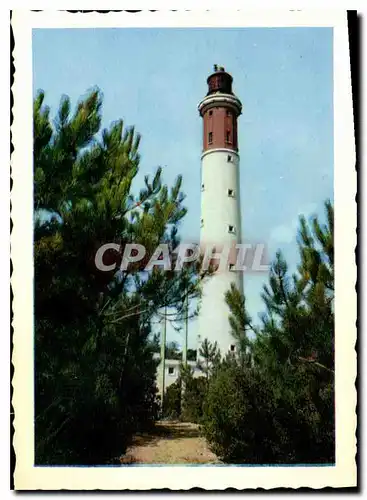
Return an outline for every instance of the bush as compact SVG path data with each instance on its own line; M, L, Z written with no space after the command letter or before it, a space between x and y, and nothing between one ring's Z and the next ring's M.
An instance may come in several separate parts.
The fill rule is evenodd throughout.
M207 385L205 377L193 378L192 373L186 369L181 375L179 379L173 384L168 387L165 393L162 412L163 418L172 419L179 419L188 422L199 423L203 414L203 403L206 391Z
M273 455L272 444L274 433L274 425L273 421L274 403L271 392L261 380L253 374L239 369L235 364L222 366L211 379L207 396L204 403L204 412L202 421L204 434L214 452L226 462L270 463Z
M196 423L200 423L203 413L203 404L207 387L207 382L205 377L194 378L192 377L187 380L185 387L185 390L183 396L181 417L183 421L186 421Z
M180 418L181 412L181 385L179 381L178 381L173 384L169 386L165 392L165 396L163 401L162 414L164 418L175 420Z
M204 413L202 421L204 434L214 452L225 461L237 463L269 464L274 463L332 463L334 459L333 408L332 398L333 390L331 386L317 389L314 394L309 390L314 375L298 368L284 371L281 384L255 368L244 369L234 362L222 364L210 381L208 392L204 402Z

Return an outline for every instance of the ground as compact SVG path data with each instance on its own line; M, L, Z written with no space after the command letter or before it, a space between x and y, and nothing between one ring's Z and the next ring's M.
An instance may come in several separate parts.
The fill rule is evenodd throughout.
M126 453L121 459L121 463L164 464L205 464L220 463L219 459L210 451L205 439L200 434L199 427L197 424L172 421L162 421L156 423L154 431L147 434L142 434L135 436L132 445L128 448Z

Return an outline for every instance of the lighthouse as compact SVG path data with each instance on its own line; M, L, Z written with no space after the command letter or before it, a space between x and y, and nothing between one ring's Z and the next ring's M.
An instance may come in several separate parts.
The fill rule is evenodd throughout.
M199 113L203 120L203 148L201 158L201 199L200 242L202 249L212 248L213 253L222 255L221 266L213 275L205 279L198 324L199 345L206 338L212 343L217 342L222 355L236 350L235 340L232 336L229 321L230 312L224 296L233 282L242 293L243 291L243 273L236 270L236 245L241 242L240 181L240 163L237 132L237 120L242 110L242 103L232 90L233 77L222 68L215 65L213 73L207 78L208 92L198 106ZM227 248L231 248L227 260L222 252Z

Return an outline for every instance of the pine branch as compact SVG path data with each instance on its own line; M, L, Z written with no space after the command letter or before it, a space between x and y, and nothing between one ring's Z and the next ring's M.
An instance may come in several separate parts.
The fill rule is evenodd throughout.
M302 357L299 356L298 359L303 362L309 363L319 367L333 374L334 374L334 371L322 364L318 362L314 359L310 359Z

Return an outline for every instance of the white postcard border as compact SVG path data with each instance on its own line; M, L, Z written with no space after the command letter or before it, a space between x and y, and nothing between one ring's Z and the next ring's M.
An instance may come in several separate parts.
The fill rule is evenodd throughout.
M12 285L14 293L13 309L14 348L12 361L15 367L13 404L15 409L15 425L14 445L16 453L15 486L16 490L93 489L122 490L164 489L182 490L198 487L210 490L283 487L296 488L307 486L312 488L352 486L356 485L356 412L356 393L354 385L356 374L356 310L357 302L355 289L356 273L354 254L356 243L356 181L354 136L347 21L346 11L208 11L195 11L185 12L145 12L130 14L125 12L77 14L59 11L14 11L12 21L15 43L13 54L16 68L14 85L12 89L14 97L12 138L15 150L12 156L12 218L14 226L11 239L13 268ZM197 466L143 466L81 468L77 467L34 467L33 384L33 242L32 117L32 29L38 27L59 28L118 27L200 27L326 26L334 28L334 76L335 254L336 276L335 280L336 408L336 467L281 467Z

